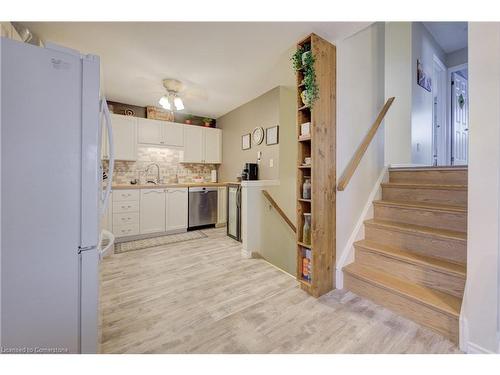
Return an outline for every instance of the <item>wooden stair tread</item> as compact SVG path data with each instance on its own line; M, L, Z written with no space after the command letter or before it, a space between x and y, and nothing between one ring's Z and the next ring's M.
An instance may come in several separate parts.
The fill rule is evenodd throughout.
M415 201L415 202L402 201L380 200L374 200L372 204L384 206L399 207L407 209L417 209L437 211L465 213L467 212L467 207L457 205L453 205L437 203L427 203Z
M392 258L413 264L427 267L437 271L453 275L465 279L466 275L466 266L463 264L459 264L436 258L412 252L367 240L361 240L354 243L355 247L360 247L369 251L379 253Z
M468 167L466 166L440 166L436 167L430 166L409 166L407 167L391 167L390 166L389 171L468 171Z
M467 238L467 234L463 232L441 229L397 222L374 219L369 219L364 222L365 225L368 225L380 227L387 229L392 230L424 236L431 237L439 237L443 239L449 239L453 240L466 242Z
M409 183L391 182L381 183L381 187L393 188L420 189L443 190L468 190L468 185L452 184L423 184Z
M371 284L407 298L415 300L424 305L430 308L448 315L458 320L461 307L461 299L445 293L423 286L407 282L383 272L375 271L355 263L353 263L343 268L344 271L354 277Z

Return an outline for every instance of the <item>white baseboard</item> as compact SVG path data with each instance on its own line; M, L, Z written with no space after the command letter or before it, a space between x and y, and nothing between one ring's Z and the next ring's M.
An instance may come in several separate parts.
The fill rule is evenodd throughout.
M363 239L364 235L364 221L373 218L373 209L372 202L381 197L381 183L382 183L388 180L388 166L385 166L382 170L370 193L359 218L351 234L345 247L343 248L336 265L336 289L343 289L343 267L353 262L354 258L354 243L359 240Z
M469 354L495 354L495 353L487 349L482 347L479 345L469 342L466 345L466 350L465 352Z

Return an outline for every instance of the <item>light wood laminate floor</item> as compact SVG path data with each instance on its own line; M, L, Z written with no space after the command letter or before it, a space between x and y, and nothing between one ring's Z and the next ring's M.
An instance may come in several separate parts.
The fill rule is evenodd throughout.
M241 244L225 236L225 229L204 230L208 237L184 242L113 255L103 260L101 266L101 352L106 353L459 353L455 345L435 333L349 292L335 291L316 299L301 291L294 279L261 259L241 259Z

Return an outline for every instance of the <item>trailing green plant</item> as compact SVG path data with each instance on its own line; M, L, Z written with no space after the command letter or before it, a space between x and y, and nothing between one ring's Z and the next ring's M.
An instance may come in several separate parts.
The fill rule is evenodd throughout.
M291 59L293 68L296 72L302 68L302 55L305 51L306 50L302 47L301 47L296 50L296 52L292 55Z
M314 102L319 98L319 89L316 80L316 76L315 72L314 65L315 60L312 52L311 52L304 55L304 84L306 93L305 95L310 107L312 107Z
M304 100L309 107L312 107L314 102L319 98L319 89L316 80L316 76L315 72L314 65L315 60L310 48L310 44L304 44L304 46L299 47L295 53L291 57L293 69L296 71L303 69L304 96Z

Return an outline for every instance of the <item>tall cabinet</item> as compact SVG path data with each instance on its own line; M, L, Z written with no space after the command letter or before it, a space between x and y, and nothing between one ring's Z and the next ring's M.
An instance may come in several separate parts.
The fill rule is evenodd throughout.
M319 95L311 107L304 105L300 95L304 89L304 69L297 70L297 137L298 143L297 193L297 277L302 289L314 296L319 297L335 288L334 274L336 255L335 243L336 239L336 127L336 47L317 35L311 34L297 44L297 49L309 45L314 59L314 68ZM310 179L311 189L310 197L303 194L304 181ZM304 237L304 224L310 217L310 240ZM310 128L309 134L301 135L301 126L308 123ZM310 163L305 163L306 158L310 158Z

